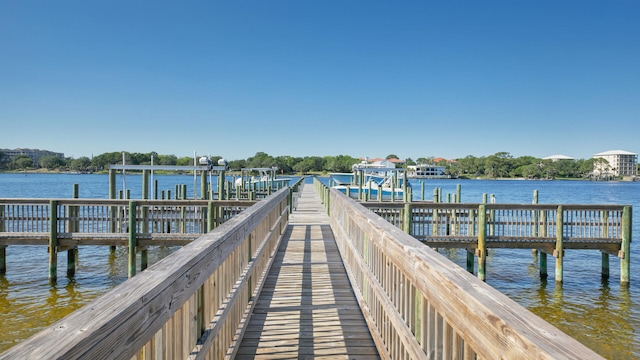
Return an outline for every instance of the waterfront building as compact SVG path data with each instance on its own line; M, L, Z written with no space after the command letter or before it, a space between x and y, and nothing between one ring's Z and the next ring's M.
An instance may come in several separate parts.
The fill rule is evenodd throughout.
M409 178L425 179L448 178L451 176L446 175L445 172L446 167L432 164L418 164L416 165L411 165L407 166Z
M620 150L610 150L602 153L594 154L592 158L600 158L606 160L608 164L599 163L599 162L594 163L594 173L605 175L610 174L616 176L633 176L637 175L637 154L631 152Z
M9 162L13 160L14 157L22 155L27 156L33 160L33 164L38 164L40 159L45 156L50 156L52 155L64 160L64 153L53 152L48 150L33 149L25 148L18 148L16 149L0 149L0 153L3 153L4 155L2 160Z
M544 160L550 160L554 162L558 161L559 160L576 160L573 158L565 155L557 154L558 155L553 155L542 158Z

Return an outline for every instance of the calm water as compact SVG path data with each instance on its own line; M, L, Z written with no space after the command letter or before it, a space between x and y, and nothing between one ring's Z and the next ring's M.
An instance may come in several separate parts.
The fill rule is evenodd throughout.
M607 358L614 359L640 358L640 293L638 289L640 278L634 269L640 258L640 250L634 239L631 245L631 286L627 289L619 287L619 260L612 256L610 261L611 273L609 281L602 282L600 275L600 253L596 251L567 250L565 257L564 282L562 287L556 286L554 278L553 259L549 257L549 279L545 283L539 279L538 262L529 250L491 249L487 262L487 283ZM8 271L5 277L0 276L0 323L4 330L0 335L0 352L81 306L127 278L127 256L124 247L111 256L107 247L82 247L75 279L71 280L64 277L66 253L61 253L58 285L54 287L47 285L47 248L11 246L7 250ZM635 209L633 234L640 234L640 221L637 216L640 203L640 183L618 182L492 180L426 180L425 185L425 196L430 199L435 187L443 188L443 194L455 193L457 183L462 186L462 202L480 202L483 193L495 195L498 203L531 203L534 189L539 191L539 203L608 204L631 204ZM80 183L80 198L106 198L108 194L108 176L99 175L0 174L0 197L70 197L73 183ZM193 194L194 180L192 175L156 175L160 189L174 192L175 184L187 184L189 196ZM126 176L126 187L131 190L133 199L141 196L141 176ZM466 266L466 254L462 251L441 251L459 265ZM152 251L153 262L175 250L163 248ZM413 182L414 198L421 198L421 183ZM123 187L122 177L118 176L118 190Z

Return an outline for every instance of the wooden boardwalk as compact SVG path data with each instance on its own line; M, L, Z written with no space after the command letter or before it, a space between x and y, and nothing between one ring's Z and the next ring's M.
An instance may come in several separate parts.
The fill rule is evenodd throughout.
M319 196L313 186L307 184L302 192L296 209L291 216L289 224L240 346L236 359L313 359L319 358L342 359L380 359L354 294L340 257L326 213L323 208Z

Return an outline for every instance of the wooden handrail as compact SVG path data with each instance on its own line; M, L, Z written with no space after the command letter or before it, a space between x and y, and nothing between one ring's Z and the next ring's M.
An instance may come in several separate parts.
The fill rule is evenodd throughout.
M596 359L600 356L456 265L441 255L338 191L332 189L328 199L331 224L354 289L381 354L388 358L441 358L446 359L477 358Z
M109 358L113 359L152 358L157 354L163 358L219 358L234 351L234 336L243 332L242 321L251 312L255 297L259 292L288 220L288 189L284 188L243 211L233 218L130 279L68 316L0 355L0 359L31 358L63 358L86 359Z

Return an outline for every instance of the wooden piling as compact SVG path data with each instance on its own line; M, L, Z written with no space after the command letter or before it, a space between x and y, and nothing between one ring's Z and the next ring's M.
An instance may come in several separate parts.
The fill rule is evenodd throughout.
M532 215L533 219L532 220L535 225L536 223L537 225L539 216L538 211L533 211ZM532 204L538 204L538 190L534 190ZM536 237L538 236L538 226L534 225L532 229L533 236ZM532 254L534 257L538 255L538 250L536 249L532 249Z
M218 175L218 199L221 200L227 199L229 198L228 194L225 194L226 183L225 172L224 170L221 170Z
M2 275L6 274L6 246L2 245L0 245L0 275ZM4 205L0 205L0 232L4 232L4 219L5 207Z
M486 279L486 258L487 252L486 247L487 225L487 219L486 206L480 203L478 211L478 243L476 251L476 254L478 258L478 278L483 281L487 280Z
M207 172L205 171L201 171L200 182L200 199L205 200L209 199L208 198L208 191L207 193L208 187Z
M67 250L67 277L72 279L75 275L78 252L78 248L79 247L75 246ZM68 212L69 210L68 230L70 233L78 231L79 222L78 219L78 214L79 210L77 206L70 206ZM72 194L72 198L76 199L79 198L79 184L73 184Z
M215 207L213 201L209 201L207 205L207 233L215 228Z
M142 198L146 200L149 199L149 179L150 171L145 169L143 172ZM141 216L143 220L141 232L145 234L149 233L149 224L147 220L149 211L148 205L141 208ZM148 250L145 246L145 248L141 250L141 270L145 270L148 266Z
M467 259L466 263L467 269L468 272L472 274L474 273L475 265L475 254L471 251L467 249L466 251Z
M57 221L58 218L57 209L58 204L56 200L50 200L49 204L50 210L50 220L49 249L49 272L48 279L51 286L57 282L57 248L58 244Z
M564 253L563 244L563 206L559 205L557 209L556 216L556 246L554 252L554 257L556 258L555 265L556 263L555 273L556 283L562 283L563 279L563 257Z
M116 171L113 169L109 169L109 199L116 199L117 195L116 186ZM116 218L118 213L118 206L110 206L110 232L115 234L117 227L117 222ZM111 244L110 249L110 253L114 254L116 250L116 246Z
M128 210L129 208L128 215L129 232L128 243L128 277L131 278L136 275L136 249L137 245L136 232L136 202L130 200Z
M609 278L609 254L605 253L606 252L601 252L601 276L603 280L605 280Z
M539 270L541 280L546 280L548 276L547 259L547 252L541 250L539 254ZM539 215L540 215L540 220L539 233L541 237L547 237L547 210L542 210Z
M622 223L622 238L620 262L620 282L621 286L628 286L630 282L630 245L632 237L632 210L631 206L626 206L623 208Z
M413 216L412 211L412 206L410 202L406 202L404 205L404 217L403 219L404 229L403 229L407 234L411 235L412 233L412 220Z
M2 275L6 274L6 246L2 245L0 245L0 275Z

